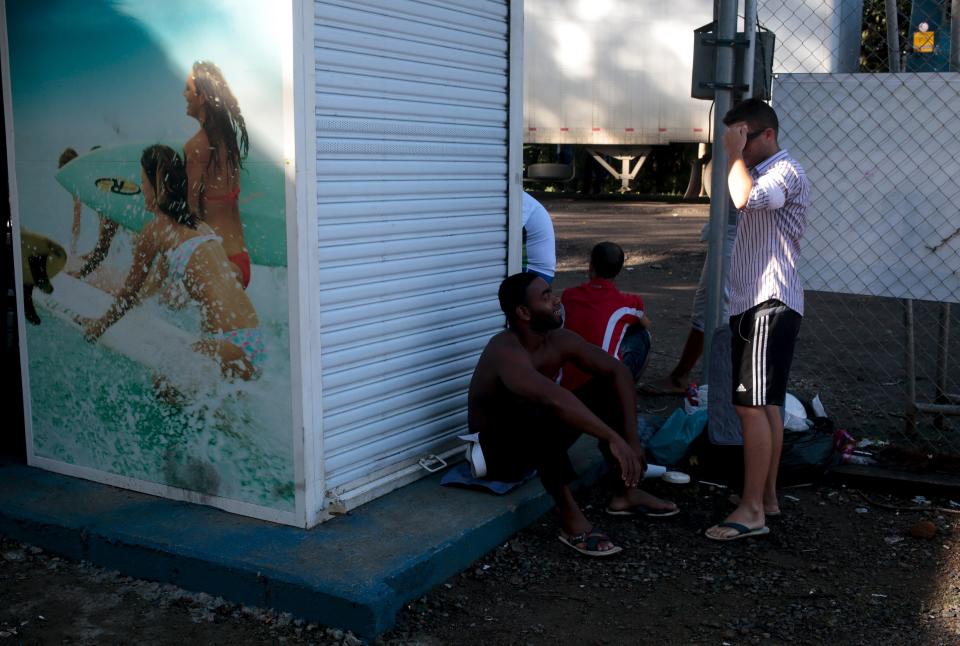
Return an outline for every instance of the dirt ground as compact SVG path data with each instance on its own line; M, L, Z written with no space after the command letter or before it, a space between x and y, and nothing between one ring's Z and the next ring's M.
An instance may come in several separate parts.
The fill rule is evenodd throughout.
M556 519L552 513L403 610L394 629L376 642L386 644L960 644L960 496L913 500L918 491L901 491L897 496L852 490L832 482L782 491L783 518L770 522L770 536L717 545L702 537L703 529L727 514L731 489L695 480L689 485L654 484L652 490L677 502L683 511L678 517L656 521L604 517L605 488L577 493L589 517L608 531L625 552L609 559L582 558L557 540ZM240 607L206 595L186 592L172 586L136 580L0 538L0 644L359 644L354 635L304 622L268 610ZM706 205L545 200L557 228L559 273L555 285L560 289L582 281L590 246L603 239L617 240L628 253L620 287L643 294L653 326L655 348L649 371L656 374L670 368L687 333L690 302L703 259L704 245L697 240L706 215ZM676 399L650 399L639 402L643 412L666 413L679 403ZM831 378L831 362L816 358L807 362ZM933 533L929 538L912 536L911 531Z

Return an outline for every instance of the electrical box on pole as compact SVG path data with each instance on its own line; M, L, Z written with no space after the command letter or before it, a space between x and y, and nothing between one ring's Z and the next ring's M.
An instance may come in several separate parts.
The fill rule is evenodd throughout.
M712 22L694 30L694 52L691 94L692 98L713 100L717 86L714 76L716 65L716 46L730 44L718 42L716 31L716 23ZM753 96L766 100L771 99L772 76L775 40L775 34L767 29L756 32L756 42L754 54ZM745 33L741 32L736 34L733 44L735 59L735 74L732 89L735 94L744 94L748 87L744 82L743 71L748 43Z

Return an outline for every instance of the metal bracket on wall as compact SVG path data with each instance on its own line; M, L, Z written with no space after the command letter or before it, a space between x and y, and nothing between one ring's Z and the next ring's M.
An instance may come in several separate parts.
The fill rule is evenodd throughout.
M431 454L418 460L419 466L431 474L441 470L447 466L447 462L437 455Z

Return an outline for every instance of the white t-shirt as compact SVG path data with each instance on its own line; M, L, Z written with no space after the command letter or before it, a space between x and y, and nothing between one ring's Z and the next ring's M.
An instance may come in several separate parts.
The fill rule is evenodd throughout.
M526 268L551 277L555 275L556 260L555 237L552 221L546 209L536 200L524 192L522 196L522 223L526 233L526 253L527 261Z

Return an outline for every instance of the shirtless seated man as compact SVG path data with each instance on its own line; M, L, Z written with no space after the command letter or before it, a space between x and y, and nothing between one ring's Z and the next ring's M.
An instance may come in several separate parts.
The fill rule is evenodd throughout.
M567 451L583 432L596 437L614 476L616 490L606 507L609 515L667 516L678 513L675 505L637 489L646 467L642 448L636 432L636 398L632 374L624 364L571 331L561 329L560 302L546 282L535 274L523 273L506 277L499 289L499 303L507 318L508 329L494 336L483 351L473 375L468 394L468 422L471 433L478 433L489 479L515 481L536 468L543 485L557 505L562 528L560 540L582 553L594 556L608 556L621 551L603 532L590 524L575 501L568 486L576 477ZM566 362L595 377L587 384L572 392L558 386L557 379Z

